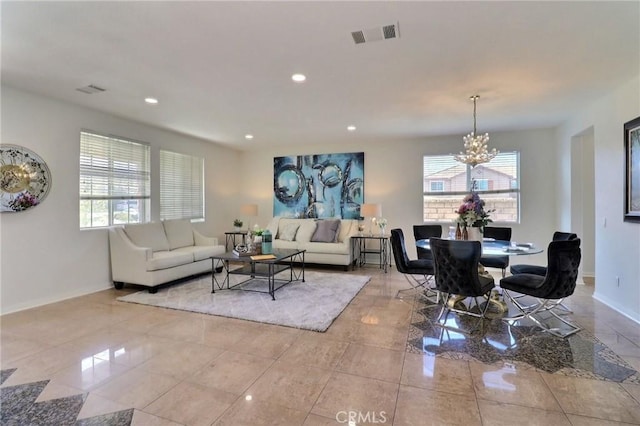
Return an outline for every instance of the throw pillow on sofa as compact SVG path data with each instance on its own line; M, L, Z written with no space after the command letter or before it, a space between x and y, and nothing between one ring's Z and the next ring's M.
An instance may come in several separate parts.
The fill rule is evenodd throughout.
M278 235L279 239L289 241L294 241L295 237L300 225L295 223L285 223L280 229Z
M135 224L128 224L124 226L124 231L132 242L139 247L151 248L153 252L164 251L170 250L170 244L166 237L162 223L158 222L149 222L151 223Z
M317 226L315 231L311 239L312 242L325 242L332 243L337 242L337 238L339 234L340 222L339 218L334 220L321 220L317 222Z

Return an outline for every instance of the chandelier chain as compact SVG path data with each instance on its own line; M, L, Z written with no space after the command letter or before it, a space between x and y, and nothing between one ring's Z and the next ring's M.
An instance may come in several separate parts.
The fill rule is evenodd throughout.
M479 95L474 95L469 98L474 102L473 117L473 132L463 138L466 152L460 152L460 154L453 156L455 160L465 164L468 164L474 167L479 164L491 161L499 152L494 148L489 152L488 145L489 136L487 132L483 135L477 135L477 99L479 99Z

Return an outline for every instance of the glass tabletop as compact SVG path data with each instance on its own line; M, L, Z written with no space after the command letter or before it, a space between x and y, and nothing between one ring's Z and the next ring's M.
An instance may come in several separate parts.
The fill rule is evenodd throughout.
M544 250L536 246L532 243L523 243L508 241L489 239L484 239L482 245L482 256L513 256L530 255L542 253ZM416 246L425 249L430 249L429 239L416 240Z

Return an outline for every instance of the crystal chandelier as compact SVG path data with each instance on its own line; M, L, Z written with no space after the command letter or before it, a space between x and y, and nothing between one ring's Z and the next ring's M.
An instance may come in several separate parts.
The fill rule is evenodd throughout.
M477 135L476 126L476 103L480 96L478 95L474 95L469 98L474 102L473 119L473 132L463 138L466 153L460 152L460 154L454 156L454 159L462 163L468 164L474 167L479 164L488 162L494 158L499 153L495 148L490 151L488 149L487 143L489 139L488 133L481 135Z

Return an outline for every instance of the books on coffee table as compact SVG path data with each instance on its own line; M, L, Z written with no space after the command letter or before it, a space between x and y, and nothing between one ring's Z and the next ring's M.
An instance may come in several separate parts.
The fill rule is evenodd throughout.
M255 255L251 256L251 260L257 261L258 260L265 260L276 259L276 256L273 254L264 254L260 255Z

